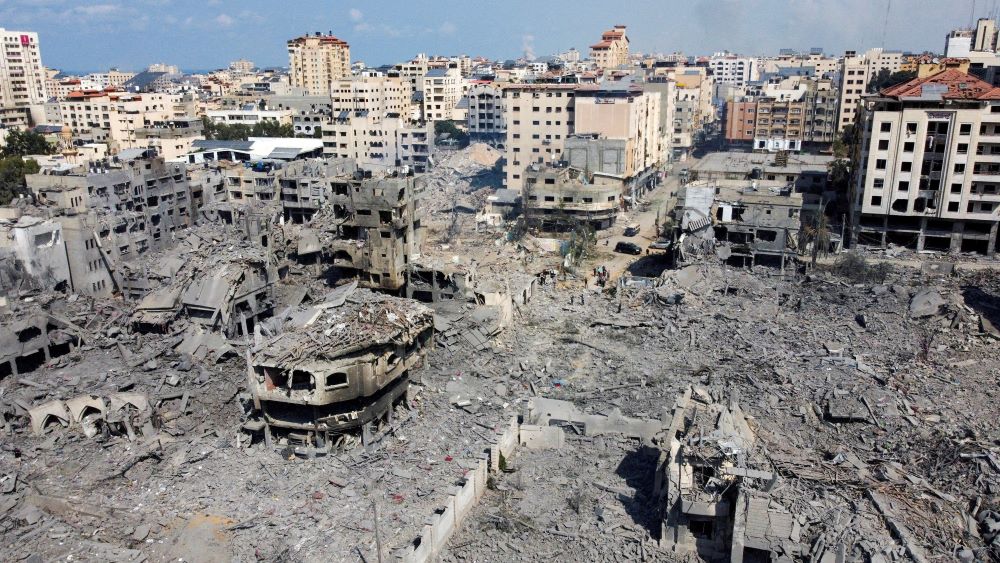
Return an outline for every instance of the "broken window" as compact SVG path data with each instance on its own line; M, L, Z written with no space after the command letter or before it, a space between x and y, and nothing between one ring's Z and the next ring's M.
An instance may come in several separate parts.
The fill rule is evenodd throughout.
M41 336L42 332L40 328L33 326L17 332L17 335L19 342L25 343L30 341L40 336Z
M314 386L312 381L313 379L312 374L303 370L293 370L291 373L291 378L289 386L290 390L311 390Z
M325 385L327 390L337 388L346 387L348 384L348 374L341 372L326 375L326 381Z
M714 524L711 520L693 519L690 522L688 527L692 535L697 538L711 539L713 536L714 528Z
M756 238L762 241L767 242L774 242L777 236L777 232L772 230L757 230L756 234Z

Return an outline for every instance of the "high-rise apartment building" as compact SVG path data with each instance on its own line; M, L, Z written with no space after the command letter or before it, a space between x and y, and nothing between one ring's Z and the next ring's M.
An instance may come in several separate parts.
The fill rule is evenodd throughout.
M903 64L903 55L899 52L890 52L884 51L880 48L874 48L860 56L851 50L845 54L841 75L840 106L837 122L839 131L848 126L854 124L858 109L858 104L862 95L866 93L869 82L882 70L892 73L899 72Z
M890 243L918 250L934 250L992 255L996 252L998 223L1000 219L1000 89L953 67L932 75L896 85L866 99L858 125L863 131L860 173L852 190L852 226L857 243L884 246Z
M503 91L503 99L507 116L507 134L506 141L507 155L505 167L505 188L520 191L524 184L525 169L529 164L556 161L561 159L566 137L574 132L574 117L576 84L556 84L527 83L506 85Z
M429 70L423 77L423 121L459 120L462 116L458 107L463 97L465 79L462 78L458 65L452 65L447 68L437 68Z
M339 79L332 82L330 92L333 116L344 112L368 111L378 116L385 116L389 114L396 114L407 119L411 118L412 92L410 81L404 79L373 75L361 75Z
M346 42L334 36L317 34L312 36L308 35L293 39L288 41L289 67L291 85L305 89L306 95L325 95L331 93L331 82L351 75L350 48Z
M41 108L47 99L46 86L47 74L41 58L39 40L36 32L11 31L0 28L0 39L3 43L3 47L0 51L0 120L5 127L26 127L33 121L37 121L44 112ZM32 107L37 108L32 118Z
M506 122L502 96L502 86L492 82L478 82L471 85L468 95L469 108L468 113L468 132L472 137L487 139L495 137L502 138L506 132Z
M628 61L629 51L629 40L626 34L626 25L616 25L613 29L606 31L602 35L601 41L590 46L590 57L597 67L603 69L611 69L626 65Z
M712 71L715 84L726 84L736 86L743 86L759 77L757 60L749 57L741 57L728 53L718 53L709 59L709 67Z

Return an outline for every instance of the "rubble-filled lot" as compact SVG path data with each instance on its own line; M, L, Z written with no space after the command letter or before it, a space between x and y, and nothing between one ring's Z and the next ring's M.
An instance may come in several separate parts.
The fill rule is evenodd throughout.
M803 518L806 547L843 545L844 553L865 560L895 560L911 549L933 559L988 558L998 510L997 345L994 335L1000 284L992 270L958 277L890 273L883 283L861 282L827 273L781 278L774 269L750 272L698 266L665 273L660 287L626 290L619 296L542 285L527 305L518 305L514 323L486 352L438 346L418 371L412 410L401 409L371 451L358 447L308 461L280 446L271 452L238 430L248 410L244 360L236 355L210 366L174 352L170 338L128 335L120 327L121 311L112 303L68 303L61 297L43 305L94 334L82 347L31 373L2 380L6 433L0 456L3 546L10 559L141 560L374 560L409 541L504 420L519 413L531 395L568 399L590 414L619 409L628 416L659 418L682 389L692 384L717 397L738 397L782 478L774 494L795 506ZM530 560L627 560L668 557L656 547L658 509L650 492L656 445L622 437L569 437L563 450L521 451L452 540L445 559L492 560L501 552ZM108 395L118 392L145 393L160 416L134 438L112 431L87 438L76 425L33 436L21 407L84 394Z
M532 389L572 401L589 412L602 413L618 407L628 414L655 418L690 383L717 397L738 397L782 479L772 494L790 503L803 518L805 547L815 556L836 552L863 560L893 560L906 557L943 560L997 557L985 545L995 540L998 481L998 425L995 413L998 377L995 331L988 320L995 317L998 289L995 272L978 272L959 279L912 274L887 276L885 283L864 283L822 274L783 280L767 269L753 274L698 266L665 274L666 283L655 290L632 291L621 300L597 298L571 305L566 294L546 293L534 302L515 337L520 358L513 370ZM651 482L653 464L646 464L642 480L622 472L642 452L638 443L608 447L608 438L569 440L564 450L527 453L513 464L515 472L502 478L451 545L453 559L484 561L510 549L538 560L620 560L654 556L658 530L644 527L645 510L655 510L646 488ZM603 533L597 513L609 514L617 535Z

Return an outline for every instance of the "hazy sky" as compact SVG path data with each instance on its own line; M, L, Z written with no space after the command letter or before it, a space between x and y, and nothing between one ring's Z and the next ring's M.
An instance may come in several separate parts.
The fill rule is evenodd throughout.
M352 58L373 65L398 62L421 52L446 55L468 54L499 58L516 58L529 48L536 55L551 54L574 46L584 52L612 24L628 24L633 50L706 54L725 49L750 54L770 54L784 47L803 50L821 46L828 54L880 46L911 51L942 51L945 34L953 27L969 25L974 1L978 17L995 12L998 0L434 0L108 0L0 0L0 27L39 32L44 64L56 68L86 70L114 67L137 70L152 62L167 62L188 70L216 68L243 56L262 66L287 65L286 40L306 32L329 31L351 43Z

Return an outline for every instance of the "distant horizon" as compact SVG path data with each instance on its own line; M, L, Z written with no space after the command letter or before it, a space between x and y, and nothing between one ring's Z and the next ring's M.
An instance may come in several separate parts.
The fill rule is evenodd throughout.
M931 2L923 0L842 0L837 3L822 3L817 0L696 0L692 2L633 0L626 9L590 1L550 0L544 3L508 0L502 16L458 0L436 0L430 8L396 0L373 3L353 3L340 0L298 0L293 10L260 0L137 0L130 1L1 0L0 20L5 28L39 33L43 64L56 69L117 68L143 69L157 61L195 70L225 68L230 61L245 58L262 67L287 67L286 40L309 33L330 31L350 44L352 59L375 67L409 60L418 53L481 56L497 60L515 59L525 55L553 55L574 47L586 58L589 45L598 40L602 31L616 24L626 24L634 52L683 54L704 57L723 50L750 56L775 56L782 47L804 52L819 46L830 56L888 45L892 51L941 53L949 30L967 26L976 18L993 15L984 1L974 7L974 0ZM190 16L195 6L205 14L201 17Z

